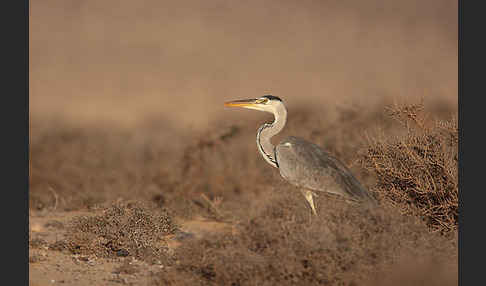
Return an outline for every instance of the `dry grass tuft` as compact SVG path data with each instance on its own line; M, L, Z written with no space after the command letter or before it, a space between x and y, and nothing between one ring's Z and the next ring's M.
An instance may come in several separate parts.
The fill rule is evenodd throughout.
M73 220L70 231L67 238L67 247L71 252L76 254L95 255L103 257L132 257L149 262L154 263L164 257L167 247L160 238L166 235L175 233L177 228L166 211L159 210L156 212L145 207L140 204L128 203L118 203L105 210L103 215L90 217L82 216Z
M456 230L458 225L458 168L457 164L458 140L458 127L456 118L448 120L430 120L423 114L423 104L395 106L388 108L389 115L400 123L406 130L405 135L399 138L391 139L376 139L372 141L367 153L362 161L364 167L377 175L378 180L375 191L382 200L390 203L397 208L404 214L420 216L432 230L445 233Z

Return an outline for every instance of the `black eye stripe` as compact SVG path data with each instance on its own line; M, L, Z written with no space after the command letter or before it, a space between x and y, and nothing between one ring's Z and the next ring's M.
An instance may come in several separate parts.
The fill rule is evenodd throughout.
M264 95L263 97L268 99L271 100L275 100L282 101L279 97L271 95Z

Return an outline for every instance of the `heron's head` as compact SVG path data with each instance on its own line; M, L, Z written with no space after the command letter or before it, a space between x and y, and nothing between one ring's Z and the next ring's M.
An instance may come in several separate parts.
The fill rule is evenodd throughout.
M275 114L277 108L283 105L282 100L278 97L270 95L266 95L260 98L252 99L247 99L231 101L225 103L225 106L234 107L239 107L263 111Z

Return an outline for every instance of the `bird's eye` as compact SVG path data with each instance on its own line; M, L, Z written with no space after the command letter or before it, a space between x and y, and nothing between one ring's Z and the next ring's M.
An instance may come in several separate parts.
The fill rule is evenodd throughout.
M268 99L264 97L260 98L257 100L257 103L261 104L260 103L266 104L268 101Z

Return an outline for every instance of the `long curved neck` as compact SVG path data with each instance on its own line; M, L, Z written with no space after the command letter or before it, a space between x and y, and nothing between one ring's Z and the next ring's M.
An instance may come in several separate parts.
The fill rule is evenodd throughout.
M268 163L274 167L278 168L277 159L275 155L275 148L270 139L275 135L279 133L284 127L286 123L287 115L287 110L283 104L280 104L275 107L274 113L275 119L273 123L266 123L261 126L258 130L257 135L257 140L256 140L258 148L263 157Z

